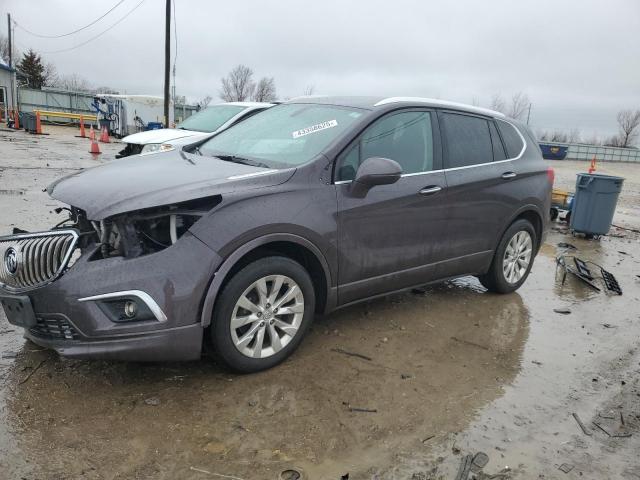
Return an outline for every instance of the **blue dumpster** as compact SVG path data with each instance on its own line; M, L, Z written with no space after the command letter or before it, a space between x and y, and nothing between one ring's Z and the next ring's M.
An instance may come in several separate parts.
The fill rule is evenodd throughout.
M543 155L543 159L558 160L562 160L566 157L568 150L568 146L561 146L557 145L540 143L539 145Z
M582 173L577 175L575 196L572 203L570 226L571 230L589 235L603 235L609 232L615 211L619 195L625 178L614 176Z

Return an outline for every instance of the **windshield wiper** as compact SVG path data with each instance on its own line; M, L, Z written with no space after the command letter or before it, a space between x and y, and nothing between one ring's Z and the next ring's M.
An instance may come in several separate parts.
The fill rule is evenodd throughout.
M230 161L228 162L238 163L251 166L265 168L270 168L269 166L261 162L238 156L232 155L214 155L215 157L220 159L224 161Z

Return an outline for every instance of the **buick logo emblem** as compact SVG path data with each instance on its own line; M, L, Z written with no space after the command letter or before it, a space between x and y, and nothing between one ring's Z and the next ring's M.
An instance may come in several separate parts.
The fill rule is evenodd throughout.
M10 275L15 275L18 269L18 253L12 246L5 252L4 263L5 268Z

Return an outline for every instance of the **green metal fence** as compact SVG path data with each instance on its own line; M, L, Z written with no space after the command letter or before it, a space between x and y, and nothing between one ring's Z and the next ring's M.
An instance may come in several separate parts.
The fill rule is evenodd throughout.
M597 161L624 162L635 162L640 163L640 149L636 148L623 148L572 143L546 142L539 142L549 145L564 147L568 147L567 155L564 160L591 160L595 156Z
M63 90L47 89L42 90L20 87L18 93L18 100L21 112L31 112L35 110L48 110L81 114L96 114L95 110L91 106L94 96L93 94L84 92L72 92ZM176 122L183 120L197 111L196 106L188 105L176 105L174 110ZM59 122L66 123L74 122L76 120L61 118Z

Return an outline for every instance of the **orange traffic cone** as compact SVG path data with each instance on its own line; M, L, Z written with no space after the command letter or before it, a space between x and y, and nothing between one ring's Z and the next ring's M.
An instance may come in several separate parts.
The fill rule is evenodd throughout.
M19 129L20 129L19 115L19 111L18 110L14 110L14 128L18 130Z
M80 117L80 133L79 137L82 138L86 138L85 127L84 123L84 119L82 115Z
M96 136L95 131L93 127L93 124L91 124L90 129L89 139L92 141L94 141L96 140Z
M41 135L43 134L42 130L41 121L40 112L36 112L36 134Z
M100 151L98 142L94 139L92 139L91 142L91 146L89 152L90 153L95 155L97 154L101 154L101 151Z
M590 167L588 170L588 173L591 174L596 171L596 157L595 154L591 162Z
M102 129L101 133L100 142L105 143L110 143L109 135L106 127L107 126L103 126Z

